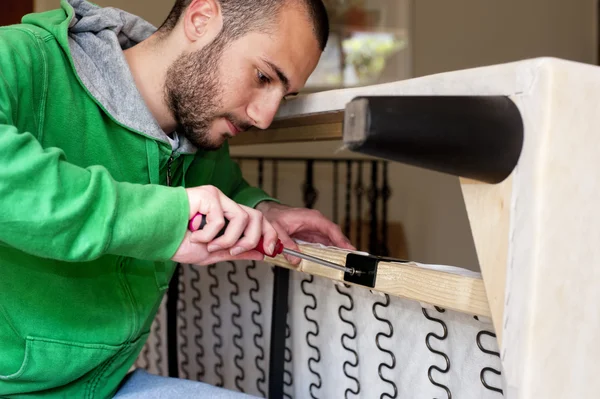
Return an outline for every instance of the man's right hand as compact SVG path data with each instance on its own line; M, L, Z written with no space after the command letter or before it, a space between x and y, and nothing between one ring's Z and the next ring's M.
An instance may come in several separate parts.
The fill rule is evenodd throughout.
M201 186L186 189L190 207L189 220L198 213L206 215L206 224L202 230L187 231L179 248L172 258L175 262L202 265L207 265L229 260L262 260L264 255L254 250L262 236L267 254L272 254L276 242L278 238L277 233L260 211L238 204L229 198L214 186ZM226 218L230 223L222 236L216 237L224 225Z

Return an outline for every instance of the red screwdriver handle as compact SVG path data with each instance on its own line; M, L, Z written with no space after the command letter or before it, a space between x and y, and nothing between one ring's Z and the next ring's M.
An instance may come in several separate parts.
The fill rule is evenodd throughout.
M267 254L264 247L263 237L261 237L257 245L254 250L255 250L266 256L274 257L277 255L282 253L284 248L283 244L282 244L281 240L278 239L275 245L275 247L274 251L272 255Z
M194 231L201 230L206 224L206 215L198 213L188 222L188 229L193 232ZM257 245L254 249L264 255L272 257L282 253L284 248L282 241L278 239L275 246L274 253L271 255L267 254L264 245L263 237L261 237ZM219 237L223 235L228 225L229 221L225 218L225 225L217 235L216 237ZM199 226L196 230L194 227L194 222L198 217L202 218Z

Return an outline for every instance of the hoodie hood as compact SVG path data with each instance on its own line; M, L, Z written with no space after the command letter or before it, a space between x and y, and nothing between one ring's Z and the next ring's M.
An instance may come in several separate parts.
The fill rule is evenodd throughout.
M128 64L124 56L123 51L143 41L156 31L156 27L139 17L119 9L110 7L100 7L83 0L61 0L62 9L67 13L68 29L66 39L66 43L58 37L63 47L67 46L72 58L73 66L81 82L101 106L116 120L123 125L160 141L170 144L179 153L196 153L196 148L189 140L174 133L174 139L170 137L162 130L150 111L137 88ZM49 31L63 35L64 28L62 23Z

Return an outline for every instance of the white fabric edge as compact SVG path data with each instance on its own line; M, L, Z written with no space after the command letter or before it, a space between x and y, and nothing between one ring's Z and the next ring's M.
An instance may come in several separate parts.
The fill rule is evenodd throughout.
M408 264L424 269L438 271L451 274L460 275L466 277L481 279L482 277L481 273L455 266L431 264L427 264L408 260L406 262L398 261L387 261L385 262L401 264ZM322 244L306 242L301 240L294 240L298 245L302 245L320 249L329 249L348 252L366 256L371 255L367 252L361 251L352 251L337 247L331 246L326 246Z

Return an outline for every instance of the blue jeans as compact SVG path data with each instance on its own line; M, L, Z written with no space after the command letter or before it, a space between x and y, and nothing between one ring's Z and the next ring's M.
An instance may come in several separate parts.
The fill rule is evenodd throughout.
M205 383L181 379L172 378L153 375L142 369L137 369L128 377L117 393L114 398L121 399L136 399L140 398L149 399L175 399L198 398L221 399L248 399L256 397L245 394L216 387Z

